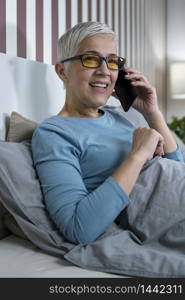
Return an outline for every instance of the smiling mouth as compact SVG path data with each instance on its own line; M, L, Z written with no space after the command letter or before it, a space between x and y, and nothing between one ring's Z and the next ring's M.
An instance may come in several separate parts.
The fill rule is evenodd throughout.
M92 87L99 88L104 88L104 89L108 87L108 84L104 83L92 83L88 84Z

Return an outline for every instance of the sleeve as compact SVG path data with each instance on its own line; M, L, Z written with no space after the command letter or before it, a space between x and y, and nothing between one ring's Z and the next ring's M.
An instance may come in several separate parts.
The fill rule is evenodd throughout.
M164 155L162 157L178 161L183 162L184 162L184 158L180 148L178 144L177 145L177 150L173 152L167 153Z
M88 192L83 180L80 165L80 156L79 149L75 146L72 138L50 131L40 128L34 134L32 140L32 149L34 164L36 168L41 185L47 209L51 217L56 224L60 232L70 241L76 244L81 243L89 243L93 241L106 231L107 227L112 223L129 202L129 197L114 179L110 176L97 188L91 192Z

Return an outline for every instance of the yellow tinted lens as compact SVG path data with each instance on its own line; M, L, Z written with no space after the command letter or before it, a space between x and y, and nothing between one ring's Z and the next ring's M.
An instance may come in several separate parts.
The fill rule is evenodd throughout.
M100 63L100 57L95 55L87 54L88 55L83 55L82 60L82 62L84 66L90 68L94 68L99 67Z
M114 70L118 70L119 69L119 65L120 61L118 57L111 57L108 59L108 63L107 63L109 68Z

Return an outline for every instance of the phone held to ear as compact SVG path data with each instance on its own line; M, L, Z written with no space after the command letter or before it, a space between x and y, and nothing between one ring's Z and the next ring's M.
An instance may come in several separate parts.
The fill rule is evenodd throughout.
M118 74L118 77L115 86L115 92L118 98L119 99L124 110L126 112L129 110L133 103L137 95L135 88L130 84L130 80L125 79L125 75L127 74L124 70L120 70Z

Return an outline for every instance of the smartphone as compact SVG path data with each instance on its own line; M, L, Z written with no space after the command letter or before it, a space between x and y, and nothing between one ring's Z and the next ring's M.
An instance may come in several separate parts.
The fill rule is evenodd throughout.
M125 79L125 75L127 74L124 70L120 70L118 74L118 77L115 86L115 92L118 98L119 99L124 110L126 112L129 110L132 105L134 101L137 96L136 89L131 85L130 80Z

